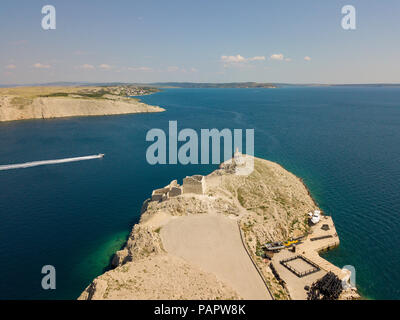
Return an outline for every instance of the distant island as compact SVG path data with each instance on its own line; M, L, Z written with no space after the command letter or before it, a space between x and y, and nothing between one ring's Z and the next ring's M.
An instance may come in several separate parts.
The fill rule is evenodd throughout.
M184 88L277 88L276 84L268 83L246 82L219 83L206 83L184 82L164 82L162 83L152 83L152 85L159 87L163 87Z
M82 293L79 298L83 300L102 299L244 299L280 300L295 299L359 299L356 288L342 289L342 283L349 274L320 257L318 253L338 245L339 239L331 217L323 215L317 223L310 224L309 212L320 211L300 179L275 163L236 152L234 158L221 164L220 168L206 176L196 175L184 178L182 186L175 180L165 187L153 191L149 199L144 202L140 222L135 225L124 247L115 254L112 263L113 269L96 278ZM253 159L254 171L248 176L234 174ZM280 247L272 251L266 251L271 245ZM329 288L324 291L317 288Z
M53 83L34 84L24 85L22 86L29 87L34 87L38 86L49 87L53 86L62 87L92 86L99 87L124 87L143 88L150 91L159 88L277 88L279 84L269 83L245 82L215 83L208 83L186 82L168 82L146 83L128 83L120 82L98 83L74 82L51 82ZM13 84L15 85L9 84L11 85L0 85L0 88L13 87L20 87L21 85Z
M109 115L139 113L158 112L166 111L158 106L151 106L129 97L145 95L160 91L157 88L149 87L126 85L116 85L114 86L42 86L24 87L0 88L0 121L9 121L29 119L44 119L64 117Z

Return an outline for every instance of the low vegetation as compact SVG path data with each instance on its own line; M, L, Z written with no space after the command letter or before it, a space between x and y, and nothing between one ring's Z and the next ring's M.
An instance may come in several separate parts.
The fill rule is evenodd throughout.
M40 97L61 97L84 98L97 98L112 99L112 96L121 97L139 96L154 93L160 91L156 88L152 87L144 87L132 85L121 85L117 86L92 86L82 87L84 86L75 87L71 86L57 87L58 86L46 87L39 86L33 87L24 87L0 88L0 96L12 96L12 104L18 107L26 105L32 102L32 99Z

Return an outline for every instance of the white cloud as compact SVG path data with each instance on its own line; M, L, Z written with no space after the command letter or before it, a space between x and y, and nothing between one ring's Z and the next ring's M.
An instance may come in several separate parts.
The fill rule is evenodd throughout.
M264 61L266 57L262 56L258 56L246 58L238 54L239 55L227 56L225 55L221 56L221 61L227 64L228 63L234 63L232 64L239 63L244 63L250 61Z
M12 64L10 64L4 67L9 70L16 69L17 68L16 65Z
M36 63L32 66L35 68L40 69L48 69L52 67L49 65L44 64L40 63Z
M226 55L221 56L221 62L223 62L225 68L233 66L236 67L243 67L248 66L249 61L250 62L257 61L262 61L266 60L265 56L257 56L246 58L239 54L235 55L228 56Z
M110 65L106 64L101 64L100 63L99 68L105 70L110 70L112 67Z
M280 53L281 54L272 54L270 57L271 60L282 60L284 59L284 55Z
M245 58L239 54L235 56L227 56L225 55L221 56L221 61L225 63L236 63L245 62L246 60L246 58Z
M95 68L93 65L89 64L84 64L78 67L78 68L86 70L94 70Z
M247 59L250 61L264 61L266 60L265 56L256 56L251 58Z
M143 66L141 67L128 67L127 69L130 71L137 71L148 72L152 72L153 70L152 68Z
M305 56L304 59L306 61L311 61L311 57L307 56Z

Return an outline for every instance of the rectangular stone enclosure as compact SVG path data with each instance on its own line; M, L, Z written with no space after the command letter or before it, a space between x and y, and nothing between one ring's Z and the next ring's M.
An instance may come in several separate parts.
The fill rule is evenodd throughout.
M206 185L205 178L204 176L200 175L195 175L193 176L187 176L187 177L183 179L183 191L186 195L188 193L201 194L205 194Z
M320 269L316 264L304 257L300 255L283 260L281 260L280 263L292 272L297 276L299 277L303 277L313 273L319 271Z

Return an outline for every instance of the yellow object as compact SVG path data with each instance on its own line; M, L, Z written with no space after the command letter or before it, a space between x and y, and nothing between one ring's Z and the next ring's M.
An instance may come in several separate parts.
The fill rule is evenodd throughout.
M287 241L284 243L284 247L285 245L287 247L293 245L291 244L295 244L299 242L299 240L294 240L292 241Z

